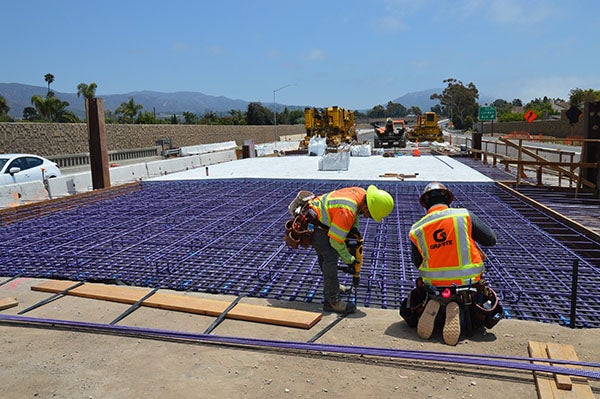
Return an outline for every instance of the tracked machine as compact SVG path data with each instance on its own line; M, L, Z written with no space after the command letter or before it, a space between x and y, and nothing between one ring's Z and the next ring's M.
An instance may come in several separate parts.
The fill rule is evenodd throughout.
M438 124L438 115L434 112L427 112L423 115L418 115L415 126L407 132L407 139L414 142L422 142L426 141L433 142L443 142L444 140L442 130Z

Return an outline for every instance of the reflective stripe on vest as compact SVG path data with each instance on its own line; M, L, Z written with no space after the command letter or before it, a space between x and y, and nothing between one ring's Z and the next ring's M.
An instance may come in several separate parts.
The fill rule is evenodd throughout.
M418 247L424 260L419 268L420 274L426 284L437 286L466 285L477 282L484 270L483 263L478 249L470 234L470 218L467 210L460 208L455 209L443 207L438 211L435 206L427 215L413 225L410 232L410 238ZM451 237L445 236L451 227L454 233Z
M343 196L346 194L351 194L348 190L352 190L352 195L357 195L353 192L358 188L346 188L325 194L310 201L310 206L316 211L318 219L324 225L329 227L328 235L340 242L344 240L348 233L351 226L347 229L332 222L330 215L330 212L339 209L346 209L356 218L358 211L359 203L348 195L349 196ZM364 189L358 189L362 190L358 193L363 195Z

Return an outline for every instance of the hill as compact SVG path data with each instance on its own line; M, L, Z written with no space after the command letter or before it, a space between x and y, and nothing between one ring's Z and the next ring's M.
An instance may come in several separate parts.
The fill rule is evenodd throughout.
M208 112L214 112L222 116L232 110L246 111L250 101L229 98L221 96L212 96L197 92L179 92L167 93L151 91L138 91L122 94L116 94L102 95L105 111L113 112L119 107L121 103L126 102L132 97L136 104L141 104L145 111L153 112L158 116L166 116L176 114L180 115L184 112L191 112L197 115L201 116ZM0 83L0 96L4 97L7 101L10 116L17 120L22 117L24 108L31 106L31 97L36 94L45 96L48 88L44 86L35 86L16 83ZM444 89L437 88L409 93L390 101L401 104L407 108L417 106L423 111L429 111L431 107L437 105L439 100L431 100L430 96L434 93L441 93ZM57 97L70 103L68 109L74 112L81 119L85 119L85 107L83 98L78 97L76 93L66 93L54 91ZM278 104L278 107L286 106L290 109L302 109L313 105L288 105ZM273 109L273 103L267 103L263 106Z
M431 100L430 96L435 93L442 93L444 89L442 88L434 88L431 89L415 92L408 93L402 96L392 100L392 102L400 104L407 108L415 106L419 107L423 112L430 111L431 107L439 104L439 100Z
M102 95L105 111L113 111L132 97L136 104L141 104L146 111L154 112L158 115L165 115L180 114L184 112L192 112L198 115L202 115L209 111L220 113L226 113L231 109L246 111L249 101L207 95L196 92L185 92L165 93L149 91L140 91L121 94ZM9 113L13 118L18 119L22 117L23 109L31 106L31 97L36 94L45 96L47 92L47 87L26 85L15 83L0 83L0 95L6 99L10 109ZM85 109L84 100L75 93L66 93L55 91L56 96L62 100L70 103L68 108L81 118L85 117Z

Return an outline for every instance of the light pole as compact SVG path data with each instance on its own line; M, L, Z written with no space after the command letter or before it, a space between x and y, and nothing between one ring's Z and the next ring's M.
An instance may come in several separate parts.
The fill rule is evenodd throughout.
M296 84L288 84L277 89L273 90L273 94L274 112L274 141L276 142L278 137L277 132L277 116L276 118L277 110L277 106L275 98L276 92L277 92L285 88L295 85Z

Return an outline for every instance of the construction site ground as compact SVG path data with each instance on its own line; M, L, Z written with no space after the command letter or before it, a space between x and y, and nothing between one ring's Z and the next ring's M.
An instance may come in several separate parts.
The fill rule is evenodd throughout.
M18 325L7 323L0 324L0 378L3 398L205 398L220 397L243 398L371 398L539 398L538 389L533 372L497 366L474 366L454 361L450 355L445 361L429 361L417 359L298 350L205 342L201 339L153 337L140 333L127 335L89 330L81 331L76 326L90 323L106 325L129 308L129 304L66 295L22 315L45 320L43 325ZM488 356L527 357L529 341L572 345L580 361L600 363L600 328L569 328L558 323L505 319L487 333L461 338L456 348L445 345L440 332L435 332L431 340L424 341L402 320L395 307L363 306L359 303L359 311L341 320L316 340L314 344L385 348L422 352L424 360L429 352ZM351 165L361 164L352 176L348 171L318 171L316 157L310 167L299 162L285 163L285 157L236 161L196 171L190 171L154 179L156 182L223 179L303 179L332 179L339 185L370 181L391 184L388 173L417 175L408 179L422 185L433 180L467 183L464 193L472 189L468 184L491 184L494 180L458 161L442 157L415 157L404 155L390 159L376 157L378 166L372 169L366 161L351 159ZM309 330L226 318L210 333L215 336L252 338L288 342L308 342L338 319L335 314L324 313L321 320ZM117 325L165 331L186 332L200 336L215 322L215 317L141 306ZM30 289L49 280L38 276L15 277L5 272L0 278L0 298L15 298L19 305L1 310L0 315L15 315L52 295ZM283 298L244 296L240 303L321 313L321 301L289 300ZM235 295L160 288L160 292L232 302L240 298ZM600 397L600 380L589 379L593 397ZM52 320L73 321L72 328L60 328ZM396 205L415 218L419 215L401 203ZM242 254L251 262L255 251ZM413 201L416 193L402 199ZM361 301L367 300L364 286ZM288 212L282 201L282 213ZM49 273L49 278L61 278ZM2 265L8 271L11 265Z

